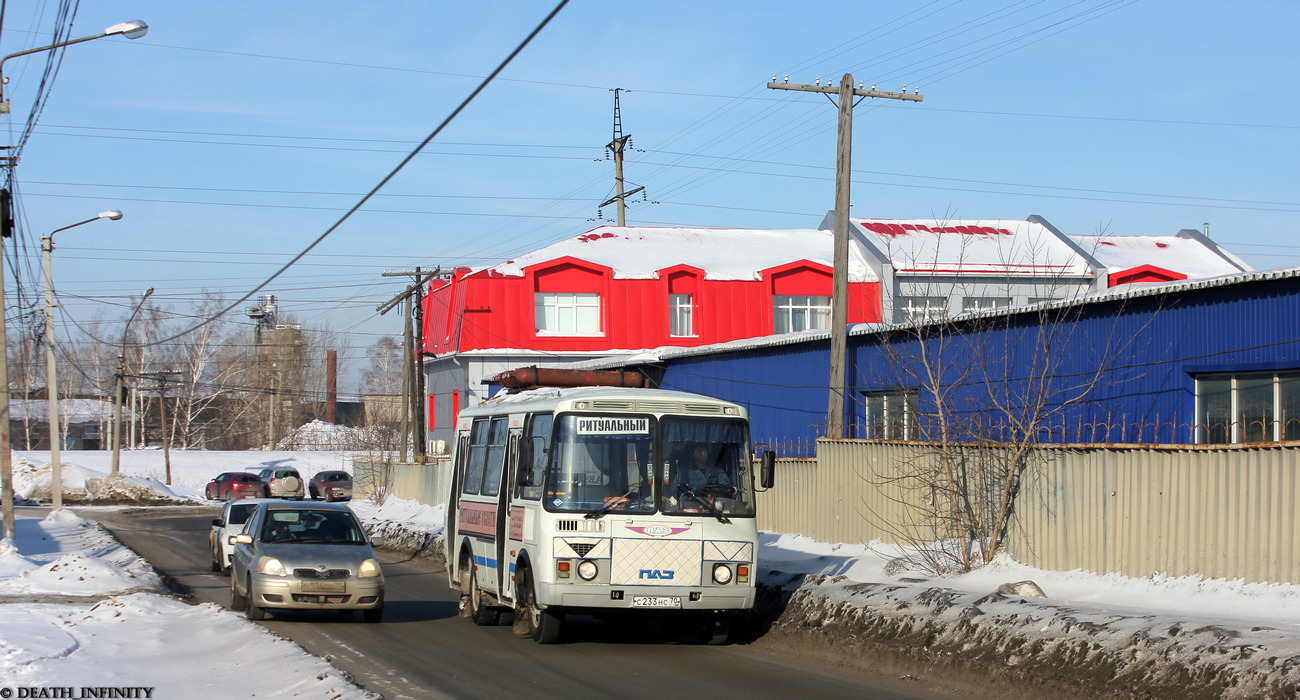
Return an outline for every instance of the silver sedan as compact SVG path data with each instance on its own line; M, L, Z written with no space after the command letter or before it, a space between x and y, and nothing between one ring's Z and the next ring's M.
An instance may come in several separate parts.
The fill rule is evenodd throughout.
M271 610L362 610L366 622L380 622L384 607L384 577L371 547L380 545L380 537L368 538L352 510L345 504L276 501L260 503L250 518L244 533L236 536L231 565L231 609L245 611L249 619L260 620Z

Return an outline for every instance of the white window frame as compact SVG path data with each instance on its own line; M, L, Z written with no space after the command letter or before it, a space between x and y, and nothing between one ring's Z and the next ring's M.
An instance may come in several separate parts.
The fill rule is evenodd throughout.
M962 298L962 308L963 312L992 310L1009 308L1012 303L1011 297L995 296L967 296Z
M601 299L598 293L550 292L537 292L535 296L535 316L536 334L540 336L572 336L595 337L603 336L601 325Z
M869 439L902 440L916 440L918 431L917 419L918 403L918 394L914 391L870 392L864 396L864 438Z
M807 330L825 330L830 328L831 308L831 297L814 295L773 295L774 333L779 334L797 332Z
M915 322L932 320L947 317L949 301L947 297L935 296L902 295L894 298L894 308L895 322Z
M1276 442L1300 437L1300 427L1288 429L1287 423L1296 418L1284 416L1283 389L1284 382L1290 387L1295 387L1300 380L1300 371L1292 370L1274 371L1246 371L1234 373L1221 372L1200 374L1195 377L1195 440L1197 444L1236 444L1246 442L1251 432L1251 422L1248 416L1242 416L1243 407L1241 397L1243 380L1268 380L1271 388L1271 405L1270 418L1264 442ZM1206 409L1205 382L1229 380L1229 408L1228 443L1210 442L1210 432L1213 426L1203 419Z
M694 298L692 294L669 294L669 331L671 337L696 337L693 321Z

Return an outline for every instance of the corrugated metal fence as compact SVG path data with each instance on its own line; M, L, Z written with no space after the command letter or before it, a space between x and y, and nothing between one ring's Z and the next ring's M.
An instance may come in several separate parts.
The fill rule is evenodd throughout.
M1293 446L1047 447L1029 461L1035 465L1025 480L1006 548L1018 561L1044 569L1119 572L1129 576L1201 574L1205 577L1300 583L1300 484L1300 446ZM941 535L932 528L933 495L902 476L925 466L932 452L923 445L873 442L819 440L817 459L778 461L776 487L760 495L760 529L801 534L820 541L862 543L873 541L901 544L932 541ZM354 461L359 494L385 484L392 495L434 505L445 503L450 461L421 464L387 464Z
M368 495L381 486L391 495L434 506L446 504L451 474L451 459L442 459L424 463L411 463L370 461L357 457L353 460L355 488L358 495Z
M1018 561L1045 569L1120 572L1129 576L1198 574L1210 577L1275 582L1300 582L1300 518L1297 514L1297 473L1300 469L1300 446L1291 446L1049 447L1035 454L1023 485L1006 548ZM923 445L855 441L820 440L817 459L778 461L776 487L761 495L759 525L764 530L802 534L820 541L865 543L873 540L901 544L929 541L938 534L930 528L933 495L905 475L923 467L930 454Z

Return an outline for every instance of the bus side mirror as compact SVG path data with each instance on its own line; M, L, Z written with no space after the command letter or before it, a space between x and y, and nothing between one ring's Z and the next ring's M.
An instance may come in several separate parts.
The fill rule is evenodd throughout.
M776 456L774 451L770 450L765 450L761 456L760 483L762 488L772 488L774 481L774 472Z

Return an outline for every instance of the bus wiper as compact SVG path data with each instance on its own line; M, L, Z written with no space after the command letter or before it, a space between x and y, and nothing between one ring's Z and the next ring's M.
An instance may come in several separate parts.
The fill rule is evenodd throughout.
M631 496L639 491L639 486L634 486L621 497L611 497L607 498L604 504L585 515L585 519L596 519L606 514L615 508L629 503Z
M731 522L719 508L713 503L701 497L688 487L683 486L678 490L683 494L690 497L691 499L704 506L707 512L717 518L721 523L728 524Z

